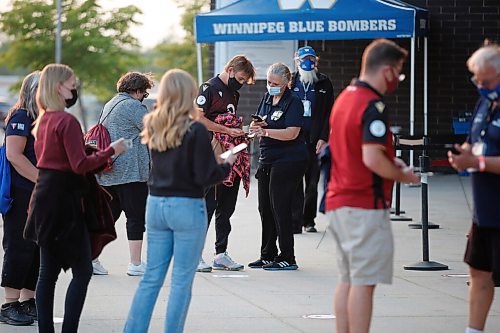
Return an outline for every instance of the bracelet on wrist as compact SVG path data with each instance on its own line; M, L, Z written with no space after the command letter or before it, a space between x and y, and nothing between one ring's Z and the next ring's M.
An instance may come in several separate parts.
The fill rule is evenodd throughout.
M479 165L479 171L481 172L485 172L486 168L485 157L484 155L480 155L479 157L478 155Z

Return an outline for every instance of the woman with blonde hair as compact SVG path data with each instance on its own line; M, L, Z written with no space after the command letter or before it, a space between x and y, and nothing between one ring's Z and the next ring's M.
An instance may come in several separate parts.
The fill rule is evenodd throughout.
M70 107L76 103L77 95L75 75L69 66L58 64L49 64L42 70L36 97L39 113L33 132L35 139L34 147L37 158L38 178L31 198L27 224L23 234L25 238L35 241L40 248L40 269L36 292L39 333L54 333L53 314L55 285L61 269L71 268L73 277L67 289L62 332L77 332L80 317L86 296L87 288L92 275L91 248L86 221L87 211L83 212L82 203L83 197L89 187L85 175L105 164L112 155L118 155L126 150L123 138L112 143L107 149L87 155L84 149L83 136L79 122L73 115L64 111L65 107Z
M7 158L11 165L11 191L12 205L8 212L3 215L3 245L4 253L1 285L5 291L5 303L1 306L0 315L0 321L12 325L18 326L31 325L37 317L35 298L35 289L38 277L39 263L39 248L34 242L23 239L23 232L26 222L29 202L38 174L36 167L36 158L34 148L34 138L31 133L32 125L38 114L38 109L36 105L36 93L40 76L40 71L35 71L26 76L22 83L18 100L14 106L10 109L6 118L5 141Z
M191 291L194 276L204 243L207 221L204 194L204 188L223 181L228 174L236 156L231 155L220 165L216 162L210 143L208 131L203 125L195 120L197 111L193 102L196 96L196 86L191 76L183 70L173 69L165 73L160 84L156 110L144 117L144 129L142 133L142 143L147 144L151 153L152 167L149 182L149 195L147 200L146 213L147 242L148 246L146 271L135 294L125 327L125 332L136 333L147 332L153 310L159 291L163 284L171 259L175 256L166 318L165 331L171 333L183 331L185 321L191 297Z

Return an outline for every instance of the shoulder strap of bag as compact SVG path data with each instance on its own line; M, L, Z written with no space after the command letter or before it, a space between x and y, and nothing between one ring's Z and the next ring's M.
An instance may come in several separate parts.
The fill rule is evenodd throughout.
M124 98L116 103L110 110L102 120L101 121L102 114L103 116L104 107L102 108L99 116L99 120L98 123L101 124L103 123L105 119L109 116L113 109L120 103L124 101L129 98Z

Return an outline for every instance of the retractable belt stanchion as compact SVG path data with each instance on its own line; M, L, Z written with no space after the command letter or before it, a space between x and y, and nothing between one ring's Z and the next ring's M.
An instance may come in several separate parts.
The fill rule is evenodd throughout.
M421 174L422 203L421 211L422 213L422 225L421 223L422 233L423 261L413 264L404 266L404 270L415 270L430 271L447 270L448 266L433 261L429 261L429 242L428 231L429 227L428 216L428 172L430 165L430 160L426 153L425 149L428 145L428 137L423 138L424 149L422 154L419 158L419 163Z
M435 224L428 221L428 180L430 165L430 159L427 154L427 150L429 147L429 137L424 137L420 140L422 147L422 154L419 158L419 166L421 174L421 194L422 219L421 223L411 223L407 226L412 229L423 229L423 221L425 217L425 220L427 225L427 229L438 229L440 228L439 224Z
M394 209L395 210L391 209L391 221L412 221L412 218L400 214L405 214L405 211L401 211L400 206L401 187L401 183L396 181L395 186L395 192L394 199L395 205ZM400 149L398 149L399 145L399 136L395 136L395 140L396 156L397 158L401 158L402 153Z

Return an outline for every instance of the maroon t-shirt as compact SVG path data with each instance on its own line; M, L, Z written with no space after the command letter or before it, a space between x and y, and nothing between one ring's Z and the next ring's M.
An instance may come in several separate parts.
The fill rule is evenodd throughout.
M391 192L393 184L392 180L382 178L368 169L363 162L362 153L363 144L375 143L385 146L385 154L389 160L393 159L392 135L389 130L389 122L386 108L381 95L367 83L357 80L346 88L335 101L330 118L330 133L329 142L332 158L331 170L326 199L326 210L333 210L344 206L368 209L384 209L390 207L391 197Z
M90 155L86 155L84 148L84 143L82 131L78 120L72 115L63 111L57 111L55 112L45 112L39 121L40 121L35 142L35 152L38 159L37 166L38 168L73 172L77 174L83 174L96 169L107 161L114 153L114 149L110 147L102 151L99 151Z

